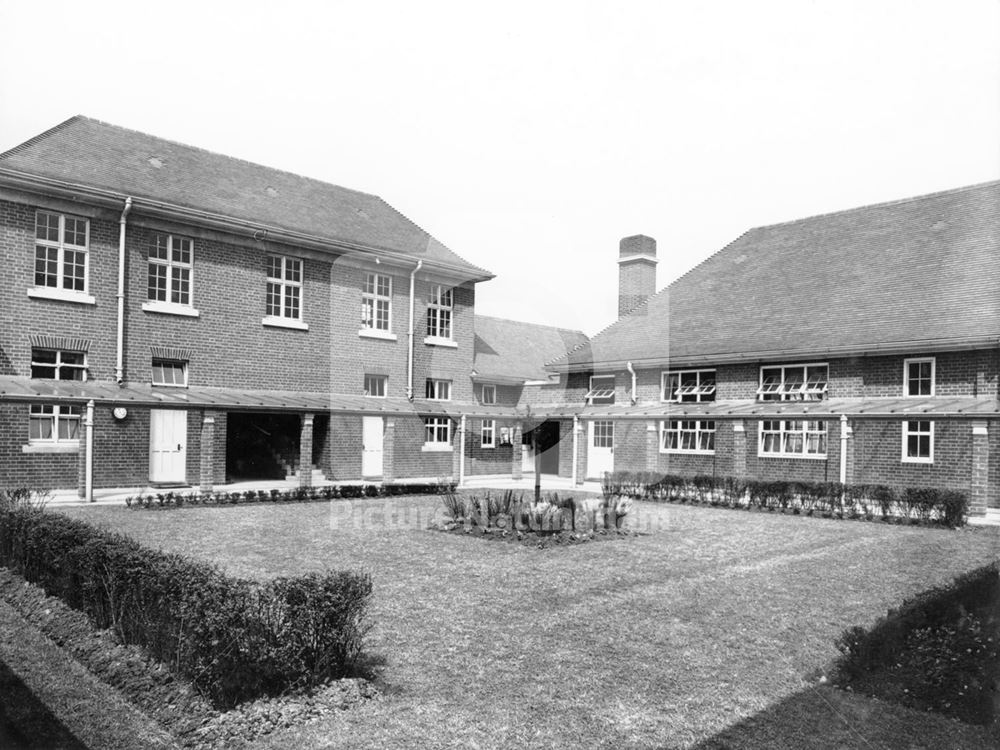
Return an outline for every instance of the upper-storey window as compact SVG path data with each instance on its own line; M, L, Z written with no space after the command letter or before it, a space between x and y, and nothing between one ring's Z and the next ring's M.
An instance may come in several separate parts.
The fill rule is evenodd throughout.
M933 396L935 392L935 358L917 358L904 360L904 393L905 397L926 396Z
M50 212L38 211L36 217L35 282L36 287L47 287L84 293L87 289L88 246L89 242L89 222L85 219Z
M615 379L614 375L608 375L606 376L591 376L590 381L590 389L585 397L588 404L615 404Z
M451 289L441 285L436 285L431 288L427 310L427 337L451 339L452 333L453 294Z
M377 374L365 374L364 379L364 396L383 398L387 396L387 384L388 376Z
M152 361L152 384L164 386L178 386L183 387L187 385L188 370L186 362L154 358Z
M191 302L193 247L193 240L172 235L157 234L154 245L150 250L148 266L148 300L190 306Z
M684 371L663 372L661 376L661 400L668 402L693 402L714 401L716 397L716 374L714 370L692 370Z
M447 401L451 399L451 389L452 381L441 379L427 379L425 394L427 399Z
M267 256L266 316L297 320L301 320L302 276L302 263L300 259L282 256Z
M775 366L762 367L760 371L760 385L757 391L758 398L763 401L786 400L821 400L826 396L828 388L828 364L819 364Z
M361 316L363 329L389 332L391 328L391 307L392 281L390 276L376 273L366 274L362 298L362 305Z
M497 395L496 386L492 384L482 384L480 387L480 400L482 404L487 405L497 404Z
M79 352L74 352L50 349L32 348L31 378L81 381L86 379L87 370L85 353Z

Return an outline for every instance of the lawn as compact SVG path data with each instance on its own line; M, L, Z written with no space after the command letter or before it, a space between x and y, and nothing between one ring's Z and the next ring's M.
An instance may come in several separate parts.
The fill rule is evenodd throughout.
M849 624L869 624L896 602L1000 556L1000 536L995 529L940 530L637 502L634 523L651 534L612 542L543 550L423 530L441 500L434 497L310 504L195 507L166 511L137 511L105 505L61 510L128 533L151 545L212 560L236 575L263 578L331 567L369 570L376 583L370 651L386 661L380 672L386 697L356 710L269 736L259 747L560 747L866 747L990 747L982 730L811 684L808 678L837 654L832 641ZM389 523L383 508L396 508L410 523Z

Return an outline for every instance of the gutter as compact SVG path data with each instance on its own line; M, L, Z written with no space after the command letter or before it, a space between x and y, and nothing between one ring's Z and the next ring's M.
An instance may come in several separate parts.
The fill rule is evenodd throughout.
M115 379L118 384L122 384L124 380L124 326L125 292L126 252L125 242L127 218L132 206L132 197L126 197L123 210L120 217L117 304L117 317L116 362Z
M409 290L409 312L408 335L407 381L406 395L408 400L412 401L414 397L413 386L414 346L414 325L415 303L415 277L417 273L421 268L423 264L423 260L418 260L416 265L410 275Z

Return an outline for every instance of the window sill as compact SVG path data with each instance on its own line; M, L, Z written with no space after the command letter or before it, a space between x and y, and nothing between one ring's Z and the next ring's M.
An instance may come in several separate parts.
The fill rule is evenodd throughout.
M29 454L78 454L81 446L77 443L30 443L22 446L22 453Z
M421 448L421 452L453 452L453 447L449 444L428 443L424 443Z
M496 448L496 446L494 445L481 445L480 448L484 450L492 450Z
M660 448L660 454L681 455L691 455L714 456L716 451L712 450L692 450L670 449L664 449Z
M933 458L928 458L904 457L901 459L901 463L908 464L914 464L933 465Z
M397 336L389 331L383 331L379 329L360 329L358 332L358 336L362 338L367 338L390 341L397 341Z
M458 348L458 344L453 340L439 337L429 336L423 340L426 345L453 348Z
M96 298L86 293L76 291L47 287L32 287L27 290L27 296L31 298L68 302L79 304L96 305Z
M159 301L147 301L142 304L142 310L148 312L189 317L200 317L199 311L191 306Z
M306 331L309 330L309 326L299 320L289 318L285 318L277 316L265 316L262 320L262 326L274 327Z
M758 452L758 458L765 458L788 459L821 460L827 460L827 454L795 454L773 453L764 453Z

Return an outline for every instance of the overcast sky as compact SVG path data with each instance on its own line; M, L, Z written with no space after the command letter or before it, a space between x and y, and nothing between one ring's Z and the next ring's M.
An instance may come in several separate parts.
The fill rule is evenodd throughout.
M618 240L640 232L658 240L660 288L754 226L1000 178L1000 0L776 0L693 2L293 2L0 2L0 150L5 150L77 113L381 196L467 260L493 271L498 278L478 286L477 312L597 332L616 316Z

